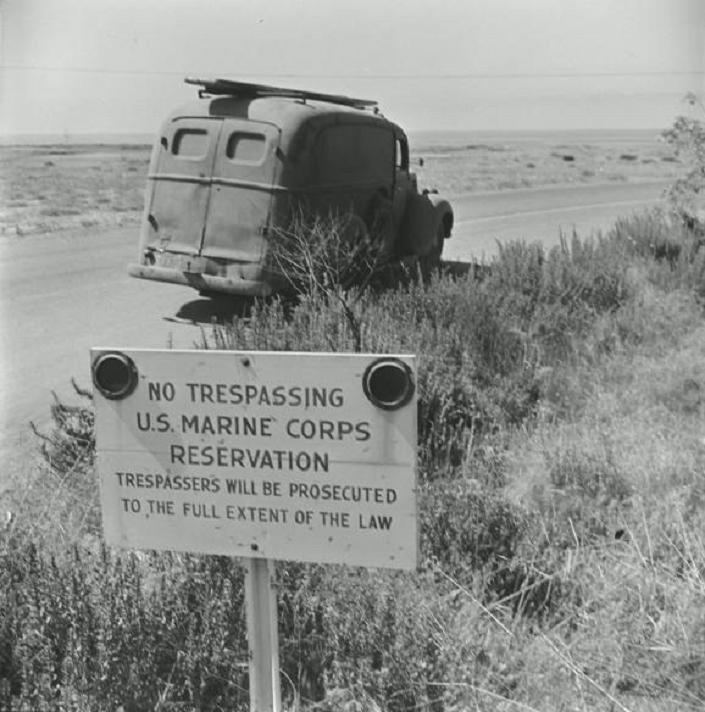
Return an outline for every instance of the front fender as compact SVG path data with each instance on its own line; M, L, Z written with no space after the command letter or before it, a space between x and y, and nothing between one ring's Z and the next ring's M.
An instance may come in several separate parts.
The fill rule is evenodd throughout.
M429 193L428 197L433 205L436 217L436 224L442 223L444 227L444 236L446 239L450 237L454 223L454 216L452 207L446 199L435 193Z

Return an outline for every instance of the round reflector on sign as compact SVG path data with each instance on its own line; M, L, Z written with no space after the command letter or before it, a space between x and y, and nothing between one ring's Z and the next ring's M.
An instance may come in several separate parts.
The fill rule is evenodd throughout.
M370 364L363 375L363 389L365 394L374 405L386 410L395 410L407 404L413 395L415 387L411 370L403 361L395 358L380 358Z
M125 398L133 392L138 382L138 374L136 366L130 357L120 352L107 352L98 356L94 361L92 367L93 382L100 393L107 398L115 400Z

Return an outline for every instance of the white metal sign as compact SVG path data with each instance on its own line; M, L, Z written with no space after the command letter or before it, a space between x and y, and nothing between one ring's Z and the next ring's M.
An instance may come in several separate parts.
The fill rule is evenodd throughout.
M413 357L314 353L92 349L91 362L95 391L97 459L106 542L126 547L189 551L209 554L410 569L417 566L415 361Z

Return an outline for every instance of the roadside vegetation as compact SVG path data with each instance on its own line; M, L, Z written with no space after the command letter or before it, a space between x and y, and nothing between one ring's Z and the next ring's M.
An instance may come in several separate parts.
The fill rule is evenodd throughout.
M369 710L698 710L705 706L705 368L705 256L697 223L684 221L678 212L655 211L621 219L608 234L587 240L571 234L550 252L535 244L514 243L503 248L485 271L445 268L426 281L409 276L392 287L375 278L364 288L311 279L296 303L257 303L250 316L204 334L205 348L416 353L419 361L418 465L423 567L415 574L280 562L278 572L282 690L287 708L354 711ZM0 524L0 710L161 711L247 709L247 666L241 567L231 558L107 550L101 543L90 396L77 392L77 405L53 404L55 428L41 439L47 464L5 497Z

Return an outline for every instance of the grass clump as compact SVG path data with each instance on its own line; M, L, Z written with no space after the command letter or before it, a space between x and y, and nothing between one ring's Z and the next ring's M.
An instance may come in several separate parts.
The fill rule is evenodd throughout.
M289 707L317 709L539 709L670 710L696 708L704 703L705 638L701 635L705 547L702 543L705 375L699 365L705 340L698 275L700 252L681 250L676 260L663 259L648 247L655 235L668 236L668 224L654 214L623 221L604 237L584 242L574 236L550 251L520 243L504 248L486 273L438 274L428 281L410 279L394 288L314 284L295 302L256 303L250 317L215 329L204 344L207 348L414 353L418 354L418 458L422 569L412 574L281 563L278 567L282 689ZM45 498L54 488L53 517L36 526L39 498L21 496L6 503L16 516L0 535L0 632L0 699L7 709L105 709L214 710L247 706L241 570L231 560L193 556L109 553L100 546L96 518L72 519L70 512L93 473L89 445L80 465L72 465L73 441L90 442L90 407L67 418L57 409L46 470L31 487Z
M31 544L13 544L4 555L6 581L0 598L4 653L0 660L0 705L4 709L96 710L101 709L168 709L167 702L174 699L190 702L192 709L218 710L221 703L246 700L244 673L235 666L246 653L242 619L242 573L232 561L189 557L152 556L143 562L137 554L114 555L102 548L87 550L76 545L60 557L40 552Z

